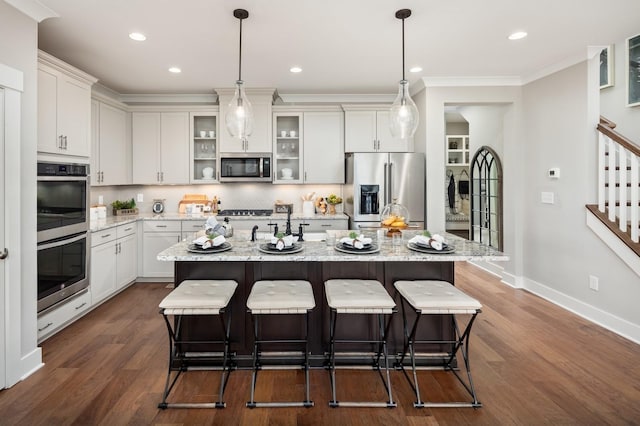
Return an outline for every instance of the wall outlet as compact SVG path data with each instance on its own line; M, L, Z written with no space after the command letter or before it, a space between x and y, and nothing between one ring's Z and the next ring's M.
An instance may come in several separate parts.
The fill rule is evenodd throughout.
M144 198L142 193L138 193L137 196L137 202L144 202Z
M552 192L541 192L541 202L545 204L554 204L555 200L554 193Z
M599 281L598 277L591 275L589 277L589 288L594 291L598 291L599 289Z
M99 205L103 205L104 204L104 200L102 195L99 195L98 198L98 203Z

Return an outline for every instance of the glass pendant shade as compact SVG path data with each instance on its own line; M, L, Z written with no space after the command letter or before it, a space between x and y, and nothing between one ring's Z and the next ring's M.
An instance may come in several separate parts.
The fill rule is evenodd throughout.
M253 112L252 107L245 93L243 81L240 80L236 81L236 86L234 95L228 106L225 116L225 124L231 136L242 139L248 137L253 132Z
M419 120L418 110L415 103L411 98L409 92L409 83L405 80L400 81L398 94L390 109L390 130L393 137L398 139L405 140L413 137L418 126Z

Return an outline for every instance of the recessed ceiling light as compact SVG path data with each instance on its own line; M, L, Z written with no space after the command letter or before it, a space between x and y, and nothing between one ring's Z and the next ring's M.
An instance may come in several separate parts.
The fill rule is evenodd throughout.
M172 67L168 69L169 72L177 74L177 73L181 73L181 69L177 67Z
M146 40L146 36L144 34L136 32L132 32L134 33L130 33L129 36L132 40L138 41L142 41Z
M291 67L290 70L291 73L300 73L302 70L302 68L297 66L293 66L295 67Z
M523 31L519 31L511 34L508 37L509 40L518 40L527 37L528 33Z
M415 66L409 69L411 70L408 70L412 73L417 73L422 71L423 70L422 67L419 66Z

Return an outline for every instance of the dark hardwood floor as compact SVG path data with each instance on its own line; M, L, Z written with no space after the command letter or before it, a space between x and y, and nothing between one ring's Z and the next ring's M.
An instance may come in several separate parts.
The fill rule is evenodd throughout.
M481 409L459 408L415 409L413 393L401 373L394 370L392 378L398 407L394 409L328 408L330 394L328 374L324 369L311 372L313 408L248 409L243 406L249 397L250 371L233 371L225 395L227 409L156 409L164 384L168 354L166 330L157 308L159 301L170 291L165 284L139 282L42 344L45 366L27 379L0 393L0 425L168 425L199 424L240 425L403 425L520 424L531 425L550 424L603 425L640 424L640 346L635 344L524 291L509 288L489 274L461 262L456 268L456 285L482 302L484 307L475 324L470 343L471 363L479 399L485 405ZM260 374L257 399L269 399L277 389L279 398L299 398L303 393L303 377L300 371L265 371ZM217 397L218 372L189 372L173 394L176 399L213 400ZM359 390L382 396L383 389L376 374L370 371L339 371L340 393L345 400ZM422 392L433 400L462 397L459 386L450 374L424 370L421 374Z

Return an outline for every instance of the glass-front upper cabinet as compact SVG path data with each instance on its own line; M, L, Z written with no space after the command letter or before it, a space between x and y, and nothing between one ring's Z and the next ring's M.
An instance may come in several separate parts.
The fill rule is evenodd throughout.
M274 152L273 165L274 174L273 183L302 183L304 178L302 161L303 155L303 143L302 136L303 132L302 123L302 113L273 113L273 129L274 133L273 138L273 154Z
M199 112L190 114L190 156L191 160L190 165L190 183L208 183L217 182L219 178L218 155L218 146L217 142L218 130L217 126L218 122L218 113L212 112Z

